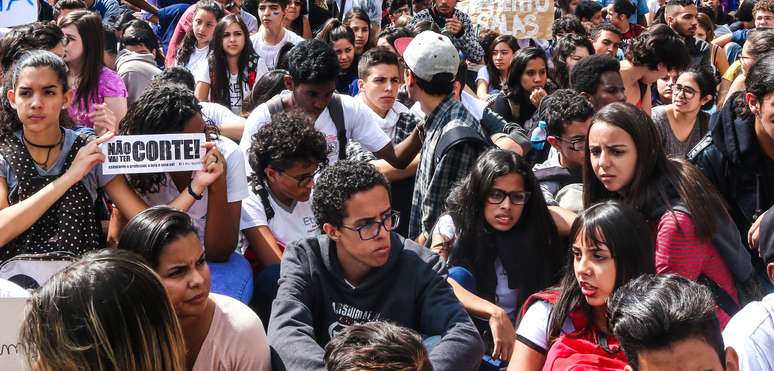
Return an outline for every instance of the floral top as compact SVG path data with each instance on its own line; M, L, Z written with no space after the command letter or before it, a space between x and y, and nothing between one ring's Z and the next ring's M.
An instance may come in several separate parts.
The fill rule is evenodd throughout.
M127 97L128 93L124 83L118 74L106 67L102 67L97 93L88 103L84 108L80 100L80 96L76 93L73 102L70 106L69 110L69 114L73 121L78 126L93 128L93 123L88 115L95 110L94 105L104 103L104 97Z

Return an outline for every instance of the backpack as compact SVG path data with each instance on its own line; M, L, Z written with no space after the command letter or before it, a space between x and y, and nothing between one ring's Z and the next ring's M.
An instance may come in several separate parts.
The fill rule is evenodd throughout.
M342 104L340 95L338 93L334 93L328 105L327 104L328 111L335 125L337 133L337 139L339 143L339 150L338 159L342 160L346 158L347 137ZM281 96L277 95L266 102L270 115L274 115L285 111L282 103Z
M436 167L442 158L446 155L451 148L460 143L464 142L473 144L477 151L477 157L486 150L495 146L489 137L483 137L476 128L467 126L459 126L442 133L436 144L435 150L433 154L433 163Z

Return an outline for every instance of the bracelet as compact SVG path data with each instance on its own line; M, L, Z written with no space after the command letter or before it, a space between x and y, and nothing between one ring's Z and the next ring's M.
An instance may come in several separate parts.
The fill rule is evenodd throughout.
M191 183L189 183L187 188L189 195L190 195L196 200L201 200L203 197L204 193L197 195L194 191L191 186Z

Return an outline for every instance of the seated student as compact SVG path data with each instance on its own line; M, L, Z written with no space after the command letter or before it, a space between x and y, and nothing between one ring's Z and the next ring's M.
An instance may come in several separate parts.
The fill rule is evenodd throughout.
M164 206L156 206L143 211L129 221L123 230L117 248L138 253L159 276L180 324L187 349L185 360L187 368L194 371L225 370L250 370L261 371L270 370L270 357L264 329L260 319L247 306L232 298L210 292L210 272L205 257L205 252L197 235L197 227L189 215L184 212Z
M169 203L170 199L186 194L196 200L187 211L193 218L214 274L215 292L235 297L245 302L249 301L252 289L252 275L247 262L236 250L240 244L239 224L241 212L241 201L249 196L245 173L243 156L236 144L217 135L217 127L203 120L200 107L192 92L177 84L155 86L149 90L132 106L121 124L121 135L192 133L204 133L207 138L204 166L210 172L174 172L135 174L128 176L130 185L151 206ZM209 182L207 187L195 187L199 177Z
M570 235L571 247L566 270L558 287L537 294L529 298L522 308L520 323L516 332L517 340L509 370L561 369L562 364L590 365L581 363L585 354L582 349L597 348L599 358L620 366L604 369L622 369L626 358L619 352L615 352L617 342L606 321L607 301L622 285L641 274L654 272L653 251L653 240L648 237L649 227L639 212L619 202L606 202L591 206L580 214L573 224ZM562 358L559 352L573 341L581 342L585 346L576 348L578 358ZM633 240L631 236L643 236Z
M593 0L581 0L575 9L575 15L579 18L581 22L589 28L592 29L601 25L604 19L602 12L603 7L597 2Z
M647 274L634 279L618 289L608 304L608 310L610 327L619 340L629 361L625 371L651 371L674 370L678 364L682 370L713 370L736 371L740 370L740 360L733 347L725 346L718 321L714 314L715 307L713 294L704 286L677 275L655 275Z
M570 75L575 65L581 60L595 53L593 46L587 37L574 34L568 34L558 39L552 53L549 71L550 82L554 89L566 89L570 87Z
M41 288L33 293L29 300L19 336L20 353L25 358L26 366L33 370L74 370L95 371L108 369L138 371L155 370L186 371L184 338L178 320L159 277L134 253L113 249L105 249L87 255L55 275Z
M256 108L260 105L268 101L275 96L280 94L286 88L285 83L285 76L288 76L288 72L283 69L276 69L268 72L257 81L254 86L249 101L243 105L243 109L242 116L248 116ZM241 137L241 131L239 137L234 139L238 141ZM292 44L285 44L288 45L292 47Z
M286 12L289 5L289 0L258 0L257 10L261 23L257 33L250 37L253 48L268 71L274 70L279 59L278 56L279 51L286 43L297 44L305 39L283 26L283 22L287 16Z
M208 57L210 50L209 46L212 40L214 30L219 21L225 16L224 11L219 3L211 0L199 0L194 6L192 25L186 33L179 47L176 51L176 58L172 64L167 64L167 67L176 66L182 66L194 73L199 69L199 65L208 63ZM172 53L170 50L167 54L167 60Z
M49 22L35 22L24 26L20 26L13 29L7 34L0 38L0 77L7 73L10 73L13 63L19 60L25 53L35 50L46 50L51 52L64 59L65 54L64 35L61 30L56 24ZM7 81L7 77L2 81Z
M286 30L291 31L297 35L303 37L303 39L309 39L313 37L309 17L308 5L307 2L298 0L288 0L287 5L285 8L285 15L282 21L282 25Z
M199 102L201 109L203 118L218 127L220 134L236 141L241 137L245 124L245 119L235 114L228 108L219 104L210 102ZM193 93L195 85L195 80L191 72L182 67L174 66L163 70L160 74L155 77L149 86L150 90L157 86L171 83L180 85Z
M269 342L286 370L324 370L324 348L333 337L352 324L375 321L389 321L412 329L437 341L429 356L433 367L440 370L451 369L465 371L477 369L483 350L480 336L444 279L445 265L438 255L390 231L398 225L400 215L391 210L388 181L372 165L363 162L339 161L323 170L318 179L313 197L313 207L317 222L326 235L297 241L286 248L281 265L280 289L272 307L272 317L269 324Z
M606 17L607 21L621 32L621 37L622 41L626 42L639 36L645 29L643 26L631 21L630 17L637 12L637 9L631 1L627 0L615 0L607 6L607 13Z
M398 54L395 44L396 40L406 37L413 37L414 33L406 27L393 27L389 28L385 28L377 34L377 38L376 45L377 47L386 49L394 53ZM403 76L401 76L401 81L403 81Z
M128 104L134 103L145 90L153 78L162 71L156 66L159 61L163 62L158 53L159 47L157 38L148 24L142 21L133 21L124 30L120 41L123 48L119 52L116 62L116 71L126 85L128 93L127 100Z
M503 85L507 80L512 60L514 55L520 48L517 39L510 35L502 35L496 37L491 43L489 48L486 49L487 54L485 57L485 66L479 69L476 79L476 94L479 99L485 100L491 95L495 95L503 90Z
M323 42L318 40L306 40L293 47L288 54L288 68L289 76L285 76L285 84L290 91L283 92L276 98L282 105L282 110L300 109L314 121L314 127L325 134L329 149L328 153L329 163L333 163L345 156L346 141L356 141L366 149L396 168L405 168L413 159L420 148L419 128L415 128L401 144L394 147L389 137L380 128L380 119L366 105L360 104L353 98L334 93L339 68L335 51ZM271 121L273 100L257 107L249 116L240 143L240 149L246 154L251 145L252 137L260 127ZM331 106L337 111L332 113ZM343 130L337 130L340 125Z
M538 183L525 160L512 152L499 149L492 149L481 155L468 176L452 189L446 201L448 214L439 218L430 248L451 262L448 281L457 297L486 337L490 337L492 348L486 352L494 360L500 359L506 362L511 358L515 337L513 325L518 309L527 297L555 283L563 261L563 254L558 233L540 192ZM485 362L495 363L486 356ZM453 233L441 233L441 231L456 231Z
M428 358L428 353L419 335L413 330L386 322L377 321L351 325L336 336L326 345L324 358L327 371L374 371L393 370L416 371L432 371L433 367Z
M81 0L59 0L53 7L53 19L56 23L62 18L74 10L88 10L85 2Z
M342 20L344 24L352 30L355 36L354 44L355 50L355 55L359 58L364 53L373 47L371 25L373 24L375 29L379 31L379 24L376 22L371 22L369 16L363 8L355 7L348 11L347 11Z
M339 66L339 72L336 81L336 91L340 94L355 95L356 91L352 85L358 78L357 69L359 57L356 53L355 42L355 35L351 28L345 25L337 19L331 18L323 27L316 39L323 41L329 45L336 53Z
M412 16L411 2L408 0L394 0L389 2L388 11L388 18L386 19L383 17L381 30L384 30L395 27L395 23L404 15Z
M770 293L761 300L747 305L734 316L723 331L723 339L726 345L735 349L739 356L739 370L764 370L774 368L774 355L769 351L774 341L774 294ZM758 250L766 268L767 278L774 283L774 212L767 212L762 218L760 226L760 239Z
M578 62L574 68L570 79L572 88L588 99L593 106L596 112L609 104L615 102L625 102L626 98L624 86L620 72L620 62L612 56L601 54L595 54Z
M423 5L421 1L414 2L414 16L409 23L408 27L412 28L421 22L429 21L439 29L445 29L451 41L457 50L461 51L465 58L472 63L480 63L483 61L484 51L477 39L477 30L468 14L455 7L457 2L453 0L451 1L438 2L432 1L428 9L418 10L416 8ZM415 30L416 35L422 32Z
M774 52L774 29L768 29L764 30L757 30L751 33L740 54L741 65L740 66L741 73L737 75L729 87L726 93L730 96L740 91L744 91L747 78L747 74L751 68L759 58L769 53Z
M231 14L220 20L215 28L210 46L210 56L207 63L201 63L194 73L197 83L195 91L196 96L199 101L209 101L229 107L236 115L241 114L243 102L248 101L255 81L268 72L265 65L260 63L260 59L253 49L246 26L239 15Z
M716 90L716 82L710 70L699 68L692 68L680 74L675 84L671 86L671 103L654 107L651 116L661 136L662 145L667 156L685 158L690 150L706 135L709 129L710 115L702 110L713 107Z
M680 159L668 159L663 149L659 133L651 119L633 105L622 103L612 103L595 114L587 135L587 147L584 163L584 206L611 199L617 199L641 211L651 224L656 243L655 260L658 273L676 273L701 282L712 288L718 298L723 298L716 312L723 328L740 303L735 281L737 272L744 270L752 271L748 256L741 245L719 243L715 238L716 234L726 232L731 220L719 194L696 167ZM740 239L733 229L731 239ZM742 266L750 269L737 269Z
M620 45L621 45L621 32L613 26L609 24L603 24L591 29L589 38L594 48L594 54L606 54L612 57L617 57Z
M545 116L547 123L547 143L551 146L547 161L535 165L532 170L540 183L540 188L547 205L551 207L561 205L557 198L560 191L569 185L582 183L582 177L583 157L585 153L586 133L595 110L590 102L575 90L561 89L546 98L546 105ZM576 209L571 211L581 211Z
M76 255L104 247L105 241L95 210L98 199L98 190L102 189L127 219L148 207L128 185L124 176L102 175L101 164L105 158L98 145L112 138L112 132L90 142L67 128L66 112L74 94L69 88L65 63L58 56L46 51L33 51L22 57L8 74L7 93L8 107L3 103L4 113L0 125L3 140L0 144L0 247L0 262L21 254L36 254L55 251L67 251ZM187 208L195 201L189 194L167 201L176 207ZM205 172L191 182L197 189L206 188L211 182Z
M684 70L687 66L690 58L682 38L674 31L666 25L659 24L650 27L643 34L632 41L626 51L626 59L620 62L620 74L625 87L626 101L636 106L650 116L652 99L651 85L659 79L667 74L669 69Z
M493 111L501 115L506 121L516 123L529 131L538 124L533 118L542 99L549 94L546 89L548 78L548 63L546 55L543 49L532 47L521 49L514 55L509 72L508 78L505 84L507 88L504 93L498 95L493 104Z

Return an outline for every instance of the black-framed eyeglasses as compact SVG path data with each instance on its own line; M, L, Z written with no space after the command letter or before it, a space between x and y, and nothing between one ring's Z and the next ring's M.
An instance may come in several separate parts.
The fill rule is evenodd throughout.
M531 194L530 192L523 191L505 192L499 189L494 189L489 192L486 201L491 204L499 204L503 202L507 196L512 204L518 205L525 204L528 200Z
M306 187L312 182L316 175L320 172L321 168L318 166L313 173L300 176L299 177L290 175L286 173L282 170L276 170L281 174L290 178L296 181L298 187Z
M690 87L679 84L674 84L672 87L673 95L677 96L676 95L682 92L684 95L686 99L691 99L696 95L697 91L694 89Z
M383 227L385 231L389 232L398 227L400 220L400 213L397 211L392 211L380 221L369 221L358 227L353 227L342 225L343 228L357 232L361 240L370 240L376 238Z
M570 140L559 137L555 137L561 142L567 143L570 145L570 149L577 152L583 151L586 139L585 137L575 137L568 139Z

